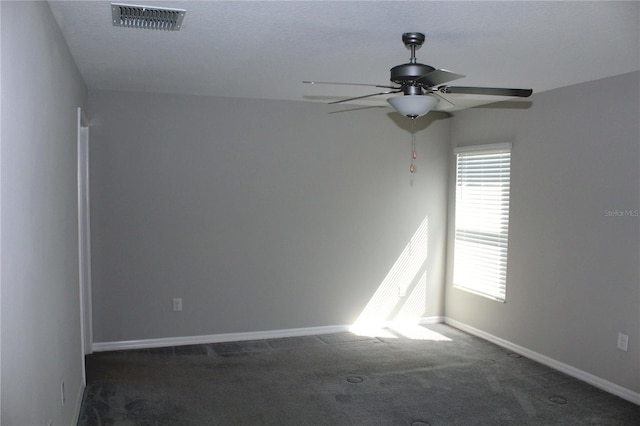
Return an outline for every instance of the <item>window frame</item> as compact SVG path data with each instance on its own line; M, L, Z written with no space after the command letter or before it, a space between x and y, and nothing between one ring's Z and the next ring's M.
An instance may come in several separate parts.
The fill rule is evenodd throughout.
M455 161L455 181L454 206L452 287L506 304L509 222L510 210L512 143L498 143L458 147L454 149ZM477 156L476 161L482 161L480 156L493 156L488 159L485 170L468 165L470 157ZM468 175L470 166L482 174ZM483 217L482 224L477 221L469 222L471 217ZM479 278L470 276L476 273L469 270L482 271ZM466 169L462 170L461 160L466 160ZM466 176L460 176L461 172L466 172ZM471 189L475 186L478 188L475 192ZM484 204L485 198L489 203Z

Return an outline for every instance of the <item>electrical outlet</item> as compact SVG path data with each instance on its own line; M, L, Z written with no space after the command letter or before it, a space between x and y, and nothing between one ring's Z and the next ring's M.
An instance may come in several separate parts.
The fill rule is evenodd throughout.
M402 285L398 287L398 297L402 297L401 298L406 296L406 288Z
M629 339L628 335L622 333L618 333L617 348L623 351L627 351L628 345L628 339Z
M65 382L63 380L61 383L61 404L64 406L66 402L65 386Z
M173 311L175 312L182 311L182 298L174 298L173 301Z

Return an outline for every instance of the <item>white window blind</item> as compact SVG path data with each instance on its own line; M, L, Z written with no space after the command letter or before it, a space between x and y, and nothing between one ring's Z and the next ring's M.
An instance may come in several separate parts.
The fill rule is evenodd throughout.
M454 151L456 155L455 243L454 248L454 273L453 282L454 286L474 293L500 301L505 301L506 293L506 280L509 216L510 170L511 144L495 144L480 146L459 148Z

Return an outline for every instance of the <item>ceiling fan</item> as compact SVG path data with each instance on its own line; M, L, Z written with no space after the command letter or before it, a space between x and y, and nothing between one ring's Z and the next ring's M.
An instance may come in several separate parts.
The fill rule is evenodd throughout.
M390 71L390 80L394 85L354 83L346 83L311 81L302 81L308 84L350 85L359 86L367 86L388 89L384 91L367 95L348 98L332 102L330 104L342 103L370 97L398 93L403 93L403 95L386 99L399 113L413 119L426 114L436 106L440 99L453 103L439 94L486 95L512 97L529 97L532 93L532 89L450 86L443 84L466 76L443 69L437 69L429 65L421 64L416 61L415 51L424 43L425 35L418 32L409 32L402 35L403 44L411 50L410 62L392 67Z

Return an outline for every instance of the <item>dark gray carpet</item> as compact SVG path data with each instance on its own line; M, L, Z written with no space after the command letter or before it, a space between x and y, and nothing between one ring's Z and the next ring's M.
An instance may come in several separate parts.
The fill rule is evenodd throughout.
M416 426L433 425L640 425L640 406L631 403L487 342L445 325L434 325L427 328L452 339L448 341L411 340L406 338L373 338L344 333L317 336L126 351L96 353L87 357L88 382L78 425L412 425Z

